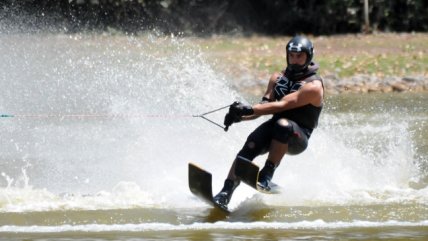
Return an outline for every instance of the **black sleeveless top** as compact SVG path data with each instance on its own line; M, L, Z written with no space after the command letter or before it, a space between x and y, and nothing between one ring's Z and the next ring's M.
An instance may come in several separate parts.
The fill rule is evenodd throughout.
M318 80L322 81L321 77L316 75L316 70L318 70L318 65L311 63L309 67L302 73L295 74L287 69L285 72L285 74L279 77L274 88L274 97L276 101L280 100L285 96L298 90L305 84L313 81ZM311 104L306 105L274 114L273 118L276 119L285 118L291 120L295 122L301 127L307 130L307 134L309 135L312 133L313 129L317 127L319 117L323 106L318 107Z

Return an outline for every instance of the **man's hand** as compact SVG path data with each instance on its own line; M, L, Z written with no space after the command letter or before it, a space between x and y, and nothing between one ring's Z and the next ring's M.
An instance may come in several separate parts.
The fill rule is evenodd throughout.
M235 102L229 107L229 111L226 115L224 121L224 125L226 126L225 130L227 131L228 127L232 125L233 123L237 123L241 121L242 120L242 116L251 115L255 112L254 111L251 106L245 105L240 102Z
M245 105L240 102L236 101L231 105L229 109L229 113L231 113L240 117L245 116L251 115L254 114L254 111L252 107L248 105Z

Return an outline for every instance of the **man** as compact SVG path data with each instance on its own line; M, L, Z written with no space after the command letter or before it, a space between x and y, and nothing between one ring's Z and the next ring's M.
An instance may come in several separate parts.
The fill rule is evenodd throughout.
M269 184L277 167L285 154L295 155L304 151L308 144L308 140L314 128L316 128L323 104L323 86L322 79L315 74L319 66L312 61L313 55L313 46L308 38L301 36L295 36L286 44L287 67L282 73L274 73L270 78L265 94L260 103L250 107L237 101L231 105L228 113L225 117L224 123L227 127L242 120L251 120L263 115L273 114L272 118L262 124L249 135L243 147L239 152L236 158L251 161L257 156L269 152L266 162L259 174L259 186L269 189ZM235 160L222 189L214 198L215 202L226 208L236 187L241 183L235 173Z

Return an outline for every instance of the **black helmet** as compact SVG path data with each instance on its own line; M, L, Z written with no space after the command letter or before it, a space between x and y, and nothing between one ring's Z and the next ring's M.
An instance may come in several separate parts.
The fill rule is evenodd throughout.
M295 36L288 42L286 47L287 59L287 63L289 68L294 71L301 71L308 67L312 60L314 51L313 45L309 39L305 37L301 36ZM290 65L288 57L288 52L304 52L307 54L307 58L305 63L303 66L294 64Z

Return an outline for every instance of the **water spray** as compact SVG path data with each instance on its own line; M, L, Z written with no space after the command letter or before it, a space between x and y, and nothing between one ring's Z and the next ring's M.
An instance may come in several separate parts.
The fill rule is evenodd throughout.
M232 105L228 105L197 115L158 115L120 115L98 114L69 114L63 115L57 114L59 115L51 114L21 114L17 115L9 114L0 114L0 118L58 118L104 118L108 117L111 118L118 118L116 117L125 118L172 118L170 117L178 118L199 117L223 129L224 131L228 131L228 126L224 126L206 117L206 115L222 110L231 106Z

